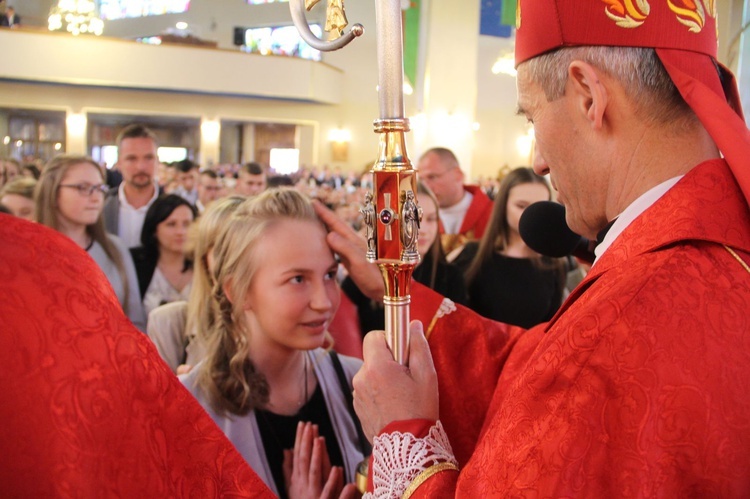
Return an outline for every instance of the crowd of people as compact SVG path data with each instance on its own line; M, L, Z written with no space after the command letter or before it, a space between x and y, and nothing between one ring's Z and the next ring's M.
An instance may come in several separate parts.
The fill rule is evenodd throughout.
M196 222L212 204L232 196L253 197L274 186L288 186L328 206L357 231L365 231L361 209L365 194L371 190L371 172L344 174L340 171L304 169L292 175L275 175L257 162L202 169L190 158L165 165L157 160L157 137L146 126L135 124L125 127L117 138L118 161L113 169L101 169L91 158L62 154L43 167L39 182L17 160L4 161L5 185L0 186L0 200L13 214L51 226L73 238L99 262L121 299L129 317L139 329L146 331L151 311L173 302L188 302L194 277L195 247L214 243L200 240ZM496 215L492 215L493 203L486 191L476 185L466 185L456 157L446 148L434 148L422 155L416 166L421 175L416 197L424 213L419 234L420 262L413 277L459 304L465 304L486 316L529 327L549 317L562 302L562 290L555 284L565 262L550 262L526 247L518 235L518 216L533 199L516 200L502 195L495 204ZM483 258L502 251L510 232L528 267L528 275L495 279L499 272L494 272L485 287L469 294L465 275L474 277L478 272L467 273L477 240L493 225ZM480 302L503 287L506 296L522 296L547 296L545 312L526 319L494 314ZM383 305L366 297L342 271L339 275L347 299L356 305L360 334L383 327ZM71 217L63 214L69 200L79 201L87 223L76 222L75 237L69 228ZM547 266L552 273L545 283L527 281ZM545 186L546 199L551 196L547 181L528 170L531 182ZM506 308L515 309L515 304L507 301ZM487 268L478 273L487 276Z
M15 243L0 246L5 285L0 315L10 334L0 335L0 361L10 373L0 442L17 439L15 454L1 456L0 482L18 495L104 494L287 497L355 497L353 482L361 460L369 455L368 497L746 497L750 491L750 350L746 348L750 305L750 139L730 72L716 63L715 6L702 1L691 25L668 1L635 13L633 6L581 4L557 0L520 0L516 48L519 111L533 124L543 162L508 173L493 199L466 182L455 155L443 147L426 151L417 162L424 229L417 244L422 261L412 285L408 368L394 361L382 330L370 331L363 340L362 359L335 353L334 322L347 299L355 304L365 328L375 327L384 286L379 270L366 260L369 242L360 232L358 205L371 185L340 189L302 178L289 188L268 188L267 173L250 165L236 176L235 197L221 194L221 182L201 198L201 171L188 163L177 166L175 188L157 182L156 143L147 127L128 126L118 138L121 185L108 192L101 169L86 157L60 156L45 166L34 192L34 224L1 214L0 236ZM519 236L519 217L527 205L553 197L546 173L565 208L569 228L597 243L592 269L564 301L565 263L533 253ZM159 302L188 297L167 312L150 311L170 328L153 334L164 363L124 314L133 288ZM112 271L102 273L93 266L107 258ZM129 254L144 256L134 265L121 264ZM98 244L102 259L84 257ZM158 271L164 279L151 289Z
M295 440L308 441L327 460L324 481L354 483L357 467L371 449L352 407L351 380L361 365L361 341L367 331L384 328L383 303L364 294L327 246L325 228L312 206L313 199L332 210L353 232L364 233L362 202L372 187L372 173L344 175L324 169L320 172L304 171L292 176L275 176L257 162L205 170L189 159L165 165L157 161L157 137L145 125L126 125L117 138L118 163L108 171L86 156L60 154L43 166L38 180L24 175L13 161L4 165L11 178L0 190L0 198L13 213L57 230L89 254L105 274L130 322L150 337L159 353L274 493L282 497L295 496L289 472ZM514 286L508 296L540 283L502 278L487 289L469 291L462 268L447 261L449 249L466 261L472 238L485 233L490 253L503 251L510 236L515 250L524 245L518 236L518 215L535 196L499 196L492 216L493 201L480 188L465 185L454 154L445 148L426 151L416 168L422 168L438 152L454 162L445 166L453 181L440 180L443 165L435 166L418 184L416 198L422 213L417 244L420 259L413 278L458 304L471 306L501 286ZM549 263L527 248L517 255L539 272ZM544 185L544 199L551 197L545 178L521 168L535 185ZM549 304L553 311L563 301L560 289ZM540 323L547 315L538 313L533 319ZM356 342L357 349L338 348ZM427 185L433 184L440 198Z

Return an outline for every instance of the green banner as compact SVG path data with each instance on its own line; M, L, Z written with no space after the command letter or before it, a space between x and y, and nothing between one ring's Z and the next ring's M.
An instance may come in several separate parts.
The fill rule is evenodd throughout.
M421 0L410 0L410 8L403 11L404 37L404 74L412 86L416 88L420 24L420 12Z
M502 0L501 24L514 27L516 26L516 20L517 0Z

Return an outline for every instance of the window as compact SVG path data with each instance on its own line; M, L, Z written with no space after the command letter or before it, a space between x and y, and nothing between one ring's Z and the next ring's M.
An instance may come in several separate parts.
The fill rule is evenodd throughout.
M22 159L27 157L40 158L45 161L64 151L65 138L65 113L58 112L38 113L29 111L16 114L10 114L8 118L8 135L4 138L3 142L6 147L8 156Z
M321 60L320 51L314 49L302 40L295 26L250 28L244 30L244 43L242 47L244 51L266 55L271 54L298 57L317 61ZM310 26L311 30L316 36L320 37L322 33L320 25L315 24Z
M167 14L174 13L183 13L188 11L190 2L189 0L100 0L99 5L100 14L103 19L109 20Z
M287 175L295 173L299 170L299 149L279 148L272 148L270 151L270 168L278 174Z

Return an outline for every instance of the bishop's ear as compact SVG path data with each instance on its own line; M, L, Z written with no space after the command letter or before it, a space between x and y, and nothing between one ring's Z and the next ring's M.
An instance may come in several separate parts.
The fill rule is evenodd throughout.
M607 106L609 97L607 88L602 79L602 73L591 65L582 61L573 61L568 68L568 91L572 92L573 99L576 99L575 104L580 111L591 124L593 128L601 128L604 120L605 111Z

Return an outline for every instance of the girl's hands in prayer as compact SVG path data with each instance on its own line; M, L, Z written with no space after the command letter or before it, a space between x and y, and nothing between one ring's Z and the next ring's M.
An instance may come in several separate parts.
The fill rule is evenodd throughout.
M353 499L360 496L354 484L344 485L343 469L339 467L332 467L327 452L324 437L318 436L318 427L308 422L298 424L294 450L285 450L283 468L285 478L287 493L290 499Z

